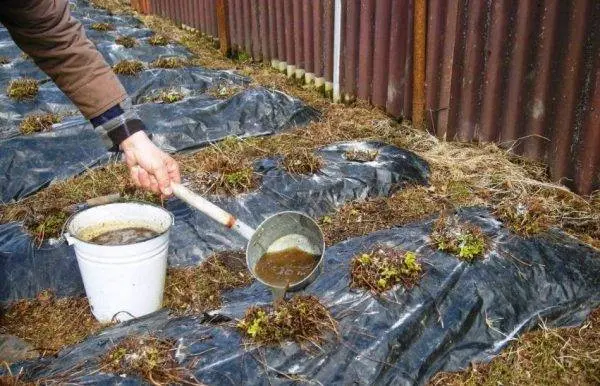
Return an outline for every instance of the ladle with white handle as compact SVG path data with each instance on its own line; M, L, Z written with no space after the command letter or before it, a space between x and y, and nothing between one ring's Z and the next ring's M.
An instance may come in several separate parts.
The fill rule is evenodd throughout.
M316 222L304 213L292 211L280 212L265 219L255 230L245 223L206 199L180 184L171 183L171 187L175 196L208 216L217 222L235 231L248 240L246 251L246 261L251 274L259 281L271 288L275 300L283 298L286 291L293 291L302 289L316 279L322 269L323 254L325 249L324 239L322 231ZM318 257L318 261L314 268L306 277L295 283L291 283L283 287L274 285L266 282L256 275L255 268L260 258L265 254L277 252L294 247Z

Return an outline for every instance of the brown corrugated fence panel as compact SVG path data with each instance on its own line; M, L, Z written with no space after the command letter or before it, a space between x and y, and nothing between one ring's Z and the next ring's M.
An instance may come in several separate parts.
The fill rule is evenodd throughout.
M546 162L554 179L588 193L600 186L600 2L595 0L564 1L560 0L427 0L426 113L429 130L441 138L465 141L495 141L520 154ZM340 72L342 96L369 100L395 117L411 117L413 70L413 0L342 0L342 28ZM228 0L230 37L233 50L244 51L256 60L279 60L332 82L333 75L333 52L334 0ZM213 37L218 34L214 0L145 0L132 3L138 8L152 10L179 23L188 23Z
M600 187L600 141L598 111L600 107L599 75L600 71L600 2L592 0L581 0L570 2L558 0L498 0L466 3L460 0L439 1L430 0L428 6L427 89L427 104L430 128L443 138L467 141L496 141L520 154L545 161L549 166L552 177L586 194Z

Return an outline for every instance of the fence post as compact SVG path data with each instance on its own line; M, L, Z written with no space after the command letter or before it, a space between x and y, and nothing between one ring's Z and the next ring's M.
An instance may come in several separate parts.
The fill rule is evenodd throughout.
M216 0L216 7L218 26L218 36L220 44L220 51L224 56L228 56L231 52L230 44L231 44L230 36L228 4L228 0Z
M426 53L426 39L427 19L426 0L415 0L414 7L414 17L413 21L414 35L413 66L413 102L412 121L415 127L422 128L425 122L425 116L424 112L425 104L425 81L426 61L425 57Z

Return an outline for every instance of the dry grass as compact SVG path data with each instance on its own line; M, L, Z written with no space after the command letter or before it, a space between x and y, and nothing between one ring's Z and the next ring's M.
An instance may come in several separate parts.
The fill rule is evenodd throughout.
M11 61L11 59L5 56L0 56L0 65L5 65L10 63Z
M107 31L111 31L115 30L115 28L113 24L102 22L97 22L99 23L94 23L89 27L92 29L98 31L106 32Z
M383 246L380 246L367 253L363 253L354 257L351 262L351 286L357 288L362 288L378 294L393 288L396 284L401 284L404 288L409 289L416 285L423 275L423 270L421 265L418 261L417 255L413 252L395 249Z
M157 34L155 34L148 39L148 43L151 45L158 46L165 46L170 43L169 42L169 38L163 35Z
M182 68L188 65L188 60L184 57L160 57L152 62L149 67L155 68L174 69L178 68Z
M61 117L55 114L33 114L25 117L25 119L21 122L20 126L20 130L22 134L27 135L32 134L38 132L44 132L52 130L52 125L61 122Z
M323 166L323 161L320 157L316 156L312 150L300 148L297 148L285 154L282 164L284 169L290 174L303 175L308 175L317 173Z
M94 7L106 10L111 14L128 13L132 13L131 5L130 4L130 0L90 0L90 2Z
M337 323L332 317L327 308L319 302L318 298L314 296L296 296L288 301L284 300L276 303L274 308L268 307L252 307L247 310L243 319L238 322L237 326L249 340L251 344L262 345L276 345L286 341L294 341L307 350L319 346L331 335L337 335Z
M39 90L38 81L34 79L30 78L13 79L9 84L6 91L6 95L9 97L19 101L32 99L36 97Z
M525 334L512 344L488 364L474 364L464 372L456 373L441 373L437 375L430 381L429 385L440 386L468 386L483 385L487 386L508 385L600 385L600 309L591 314L586 323L580 328L571 328L549 329L542 324L539 330Z
M137 44L137 40L133 37L127 36L120 36L115 39L115 43L120 45L126 48L132 48Z
M15 335L29 343L39 352L41 356L53 355L67 345L78 343L91 334L96 332L103 327L92 315L88 302L86 297L57 299L50 291L44 291L38 295L36 299L30 300L21 300L12 304L0 314L0 333Z
M113 65L113 71L117 74L122 75L126 75L131 76L136 75L142 71L143 71L144 67L143 63L139 61L135 60L123 60Z
M192 188L205 194L236 195L249 192L257 187L260 183L261 177L254 172L250 160L246 160L242 158L238 158L226 152L210 152L188 159L182 165L182 173L187 176Z
M379 153L375 150L353 150L345 153L344 155L347 160L362 163L374 161L377 157Z
M175 355L177 349L175 341L168 339L162 339L152 336L132 336L124 339L117 344L105 355L101 359L101 370L107 372L137 376L141 377L153 385L180 384L199 384L190 371L178 364Z
M442 213L434 224L432 232L430 237L439 250L456 255L459 259L471 262L483 255L487 248L487 239L480 229L474 225L460 222L458 218L454 215L447 215Z
M180 314L198 314L219 308L221 304L221 292L233 288L247 286L252 282L252 278L246 266L245 253L241 252L221 252L210 257L198 267L172 268L168 270L164 299L164 306L174 310Z

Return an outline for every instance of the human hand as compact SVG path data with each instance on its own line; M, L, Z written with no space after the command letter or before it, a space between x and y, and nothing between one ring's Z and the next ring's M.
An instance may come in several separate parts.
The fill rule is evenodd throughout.
M171 182L180 183L180 173L178 163L170 156L158 148L148 137L143 131L138 131L127 138L121 143L120 147L125 155L125 159L130 171L131 177L136 186L167 196L172 194Z

